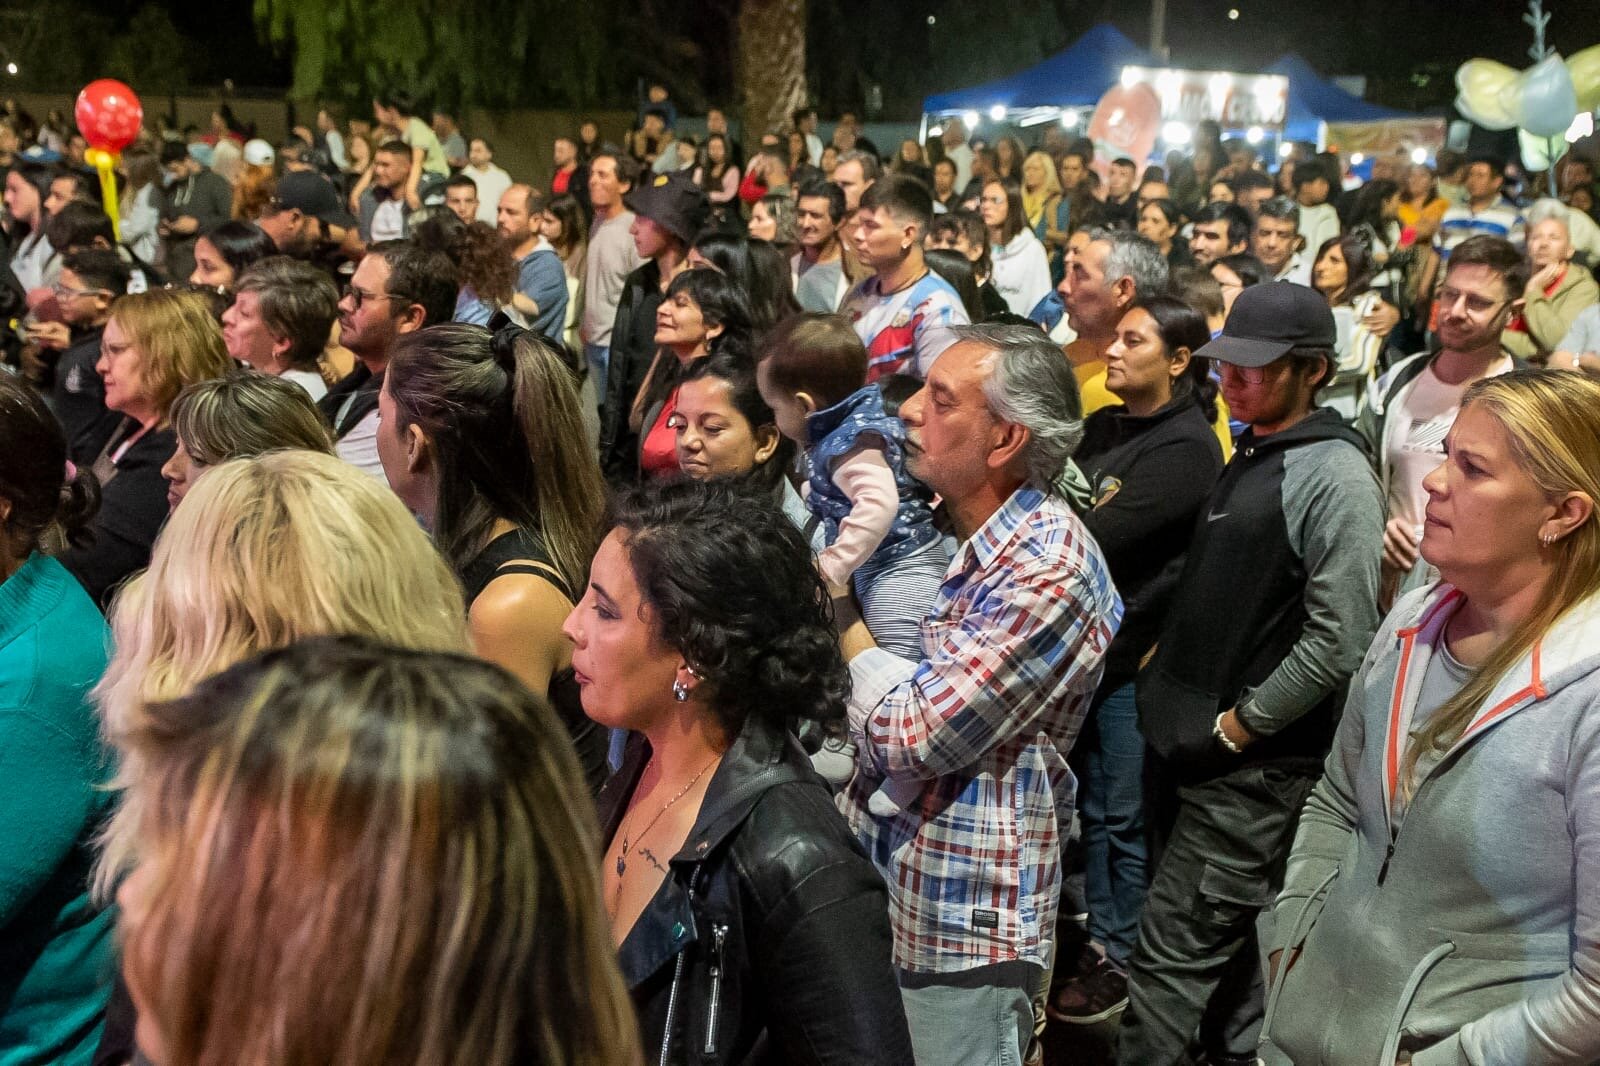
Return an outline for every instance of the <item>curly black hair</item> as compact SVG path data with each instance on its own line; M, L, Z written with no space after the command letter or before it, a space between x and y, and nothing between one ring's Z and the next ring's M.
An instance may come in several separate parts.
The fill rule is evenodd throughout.
M804 538L767 493L754 493L727 480L698 481L680 479L644 485L613 500L609 526L620 531L643 602L650 608L659 637L682 654L708 684L711 708L731 740L752 713L781 729L797 718L831 725L842 723L850 688L849 674L837 645L830 601Z

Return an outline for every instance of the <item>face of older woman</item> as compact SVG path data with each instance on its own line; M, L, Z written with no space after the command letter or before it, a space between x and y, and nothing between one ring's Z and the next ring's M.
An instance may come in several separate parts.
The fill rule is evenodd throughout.
M1421 556L1440 570L1443 579L1470 589L1488 577L1495 579L1534 558L1543 528L1556 513L1556 508L1515 460L1509 437L1497 419L1479 406L1469 405L1462 409L1445 440L1446 460L1426 476L1422 484L1428 493Z
M776 426L752 427L748 419L732 404L732 387L728 381L715 377L705 377L686 382L679 388L675 411L668 424L675 432L677 460L683 473L697 480L744 474L771 458L779 440Z
M114 316L107 324L103 335L101 355L95 368L102 378L107 408L144 422L160 416L154 400L150 395L144 374L144 355Z
M573 644L572 662L586 715L603 726L647 731L673 710L672 687L684 662L682 655L664 643L656 632L652 613L645 605L620 531L613 531L602 543L591 565L589 585L562 627Z

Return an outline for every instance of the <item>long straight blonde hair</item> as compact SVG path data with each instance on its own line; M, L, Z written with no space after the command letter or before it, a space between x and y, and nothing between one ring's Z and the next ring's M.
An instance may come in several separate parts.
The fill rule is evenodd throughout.
M1600 504L1600 384L1571 371L1524 370L1482 380L1469 387L1462 400L1461 412L1473 406L1492 416L1506 433L1516 465L1552 501L1576 490ZM1445 751L1461 736L1502 678L1564 614L1600 590L1600 516L1592 515L1581 526L1547 547L1527 546L1550 554L1553 567L1533 609L1507 640L1495 649L1455 695L1446 701L1413 736L1404 756L1402 777L1408 794L1415 786L1416 767L1423 750Z
M113 745L139 726L144 705L185 696L199 681L258 652L321 634L363 634L417 650L463 651L469 648L460 586L421 529L390 490L333 456L305 451L281 451L208 469L174 512L156 543L149 568L122 588L110 611L115 653L95 693L107 738ZM106 829L96 886L106 895L133 855L141 815L136 790L126 797ZM140 771L136 755L120 764L117 784L135 784Z
M260 655L202 683L186 698L148 706L123 746L144 769L129 790L147 816L144 855L124 896L124 968L164 1066L523 1066L630 1066L640 1061L639 1037L600 901L598 828L589 806L575 754L555 713L504 670L467 656L399 649L362 637L323 637Z

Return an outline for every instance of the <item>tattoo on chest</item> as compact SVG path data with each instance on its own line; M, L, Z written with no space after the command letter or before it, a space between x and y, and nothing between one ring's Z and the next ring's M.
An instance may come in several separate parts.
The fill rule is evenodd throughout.
M639 852L650 864L654 869L665 874L666 870L665 865L658 859L650 849L646 848L640 848Z

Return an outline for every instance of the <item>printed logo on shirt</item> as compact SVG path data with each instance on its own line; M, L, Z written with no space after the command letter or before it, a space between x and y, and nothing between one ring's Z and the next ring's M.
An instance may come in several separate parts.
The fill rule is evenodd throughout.
M1121 480L1111 475L1103 475L1095 491L1092 508L1097 509L1110 501L1120 490L1123 484Z
M65 391L72 394L83 393L83 371L81 367L74 365L69 371L64 382Z
M1413 419L1401 445L1402 451L1424 454L1444 454L1444 441L1453 422L1453 418Z

